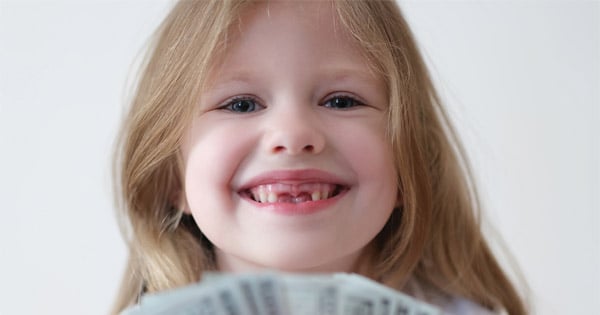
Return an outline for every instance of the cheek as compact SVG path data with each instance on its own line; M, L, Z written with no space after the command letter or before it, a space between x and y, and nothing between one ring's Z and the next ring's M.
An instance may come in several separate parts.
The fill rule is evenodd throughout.
M353 231L348 237L358 244L365 244L376 236L386 224L397 202L398 196L398 180L396 174L392 148L385 136L385 130L379 125L362 124L346 129L347 133L339 143L345 160L356 174L356 193L351 202L353 206L348 208L355 212L349 213L343 218L348 226L351 226Z
M202 125L198 123L193 126L186 139L183 149L185 168L185 191L188 203L192 211L196 211L208 205L215 200L221 201L223 196L231 194L229 184L238 166L248 154L252 146L252 136L242 125L226 122L218 124L206 124Z
M391 145L387 139L385 134L384 123L377 123L373 122L369 124L359 124L346 127L344 131L337 134L343 135L338 142L343 155L357 173L361 182L368 182L384 188L390 187L395 190L397 185L397 181L394 161L394 157Z
M358 194L356 199L357 209L368 210L369 217L364 219L373 220L373 224L380 224L385 222L397 202L398 196L398 181L392 148L386 137L383 123L365 123L345 126L343 131L339 130L336 142L338 146L337 150L342 154L344 160L355 173L357 181Z

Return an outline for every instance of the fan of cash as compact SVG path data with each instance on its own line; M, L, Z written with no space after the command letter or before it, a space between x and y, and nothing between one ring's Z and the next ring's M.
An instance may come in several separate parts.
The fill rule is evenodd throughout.
M439 309L356 274L341 274L305 275L269 272L256 274L238 274L208 273L204 275L201 282L193 285L169 291L145 295L140 303L125 310L121 315L278 315L435 315L441 315Z

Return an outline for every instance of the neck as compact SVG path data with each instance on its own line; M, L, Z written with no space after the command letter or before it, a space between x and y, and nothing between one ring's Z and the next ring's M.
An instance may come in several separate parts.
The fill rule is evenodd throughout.
M271 270L275 270L283 272L296 273L335 273L339 272L354 273L358 272L357 264L360 253L354 253L350 255L344 256L332 261L316 265L302 265L302 261L292 265L288 264L271 264L257 261L253 261L225 254L221 251L217 249L216 251L217 269L222 272L243 273Z

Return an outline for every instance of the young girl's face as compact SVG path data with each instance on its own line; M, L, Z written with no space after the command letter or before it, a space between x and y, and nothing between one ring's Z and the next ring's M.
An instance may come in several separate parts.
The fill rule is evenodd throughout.
M372 73L360 50L349 39L329 2L272 1L260 5L243 15L239 25L234 24L227 52L213 70L199 104L201 112L194 119L182 150L185 161L185 190L187 209L194 217L200 229L214 245L219 269L227 271L241 271L266 268L273 268L291 271L350 271L364 248L385 225L397 200L397 180L390 146L385 136L387 98L384 84L380 78Z

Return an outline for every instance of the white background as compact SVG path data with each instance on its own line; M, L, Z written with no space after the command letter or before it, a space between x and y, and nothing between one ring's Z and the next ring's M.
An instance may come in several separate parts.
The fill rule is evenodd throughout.
M490 223L499 231L516 258L530 286L538 314L592 314L600 311L599 177L600 91L600 2L591 1L425 1L401 1L407 18L412 26L471 157ZM113 299L125 262L125 249L116 224L112 202L110 179L110 157L123 106L126 81L132 64L152 30L166 13L169 1L5 1L0 2L0 240L0 314L106 314Z

